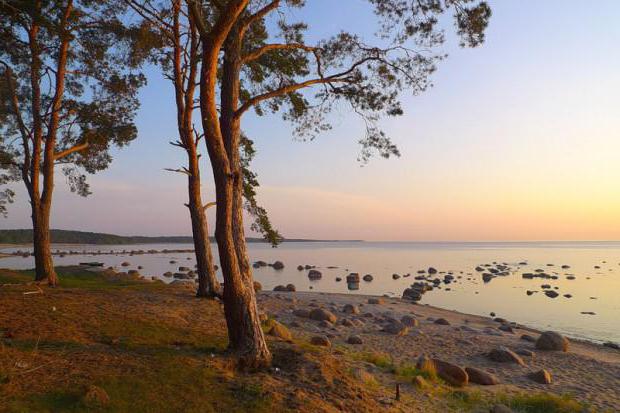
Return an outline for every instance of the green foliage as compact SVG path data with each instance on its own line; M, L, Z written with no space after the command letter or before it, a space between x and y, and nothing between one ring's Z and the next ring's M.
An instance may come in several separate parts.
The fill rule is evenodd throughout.
M349 106L362 120L365 126L365 136L360 139L361 148L360 159L365 162L376 152L382 157L399 156L399 150L377 124L381 117L403 115L399 97L404 90L419 95L431 86L430 76L435 72L437 63L446 57L437 49L445 42L444 21L451 12L462 47L476 47L484 41L484 33L492 12L485 1L475 0L440 1L436 0L368 0L368 5L381 22L377 36L369 41L359 33L342 31L317 42L308 42L305 36L308 26L304 21L291 21L289 16L300 15L294 9L304 7L305 1L282 2L265 14L260 14L274 4L251 0L242 17L247 20L260 15L247 29L242 47L244 55L253 57L245 62L242 81L242 112L252 106L260 116L267 111L282 113L285 120L295 123L295 135L302 139L309 139L332 127L326 115L342 104ZM217 13L208 13L211 3L207 2L205 14L211 23L217 17ZM267 17L272 10L280 12L280 17L269 23Z
M123 147L137 137L137 130L133 120L138 106L137 91L145 82L145 77L136 69L139 62L133 49L140 40L141 32L125 24L126 6L124 0L67 0L55 2L30 0L5 0L0 3L0 173L0 185L23 179L32 197L40 188L33 188L35 171L48 163L67 165L63 170L71 191L83 196L90 194L85 173L93 173L107 168L112 160L109 150L114 146ZM13 194L5 189L0 196L0 213L6 214L6 205L12 201ZM48 144L53 145L53 156L43 152ZM63 45L66 45L66 65L61 58ZM35 99L38 91L41 99ZM40 156L39 166L36 160Z
M267 213L266 209L259 205L256 199L256 189L259 185L257 174L250 170L250 164L255 154L253 143L245 134L242 134L240 143L241 149L241 166L243 178L243 194L245 201L244 207L249 214L253 217L254 221L251 225L252 230L261 234L265 240L275 247L282 242L283 238L279 232L273 227Z

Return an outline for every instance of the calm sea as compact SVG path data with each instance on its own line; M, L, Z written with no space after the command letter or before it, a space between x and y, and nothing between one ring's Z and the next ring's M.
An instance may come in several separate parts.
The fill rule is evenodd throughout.
M254 269L254 277L268 290L279 284L294 283L299 291L309 291L401 296L403 290L413 283L416 272L431 266L442 272L451 272L460 277L457 282L425 294L421 303L478 315L488 315L491 311L506 319L541 329L554 329L573 337L601 341L620 341L620 242L544 242L456 243L372 242L302 242L286 243L275 249L265 244L249 243L250 259L271 262L280 259L286 266L280 271L267 267ZM193 254L169 254L137 255L119 254L92 257L81 255L54 258L56 265L69 265L84 261L100 261L123 270L134 269L139 265L143 267L141 274L149 276L160 276L167 271L175 271L178 266L194 267ZM54 246L62 250L109 251L163 249L191 249L189 244L150 244L146 245L100 246L85 245L75 246ZM514 270L509 276L495 278L489 283L482 282L481 274L474 270L477 265L494 263L509 263ZM350 272L373 275L373 282L362 282L358 291L348 291L345 281L337 282L336 277L344 278ZM0 267L22 269L33 267L33 258L11 257L0 260ZM558 276L558 280L523 279L522 274L539 268ZM323 274L322 280L308 281L307 271L299 271L295 268L299 265L315 265ZM541 284L551 284L560 295L556 298L549 298L542 293ZM393 273L401 275L411 273L410 277L392 280ZM131 267L119 267L122 261L130 261ZM540 292L527 296L526 290L535 290ZM571 269L561 269L561 265L569 265ZM565 298L563 294L571 294L572 298ZM176 260L177 264L170 264L169 260ZM594 316L581 312L595 312ZM574 280L566 279L573 274ZM2 250L7 252L15 248Z

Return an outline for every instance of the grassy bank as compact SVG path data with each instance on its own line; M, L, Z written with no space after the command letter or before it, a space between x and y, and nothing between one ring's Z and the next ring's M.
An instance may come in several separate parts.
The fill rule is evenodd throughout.
M236 371L226 352L226 328L219 302L195 299L191 289L120 277L107 273L91 273L76 267L59 268L62 286L55 289L35 286L30 272L0 271L0 411L5 412L291 412L315 412L350 411L361 412L460 411L483 412L500 400L520 412L579 412L582 407L572 400L543 395L527 396L511 393L482 393L477 390L454 390L429 374L405 366L393 366L386 355L369 356L338 348L326 349L310 345L306 340L280 341L269 338L274 357L274 370L249 374ZM430 385L426 388L416 388L411 384L416 375L423 375ZM378 370L370 377L359 374L360 368L375 364ZM394 401L394 382L404 384L401 401Z

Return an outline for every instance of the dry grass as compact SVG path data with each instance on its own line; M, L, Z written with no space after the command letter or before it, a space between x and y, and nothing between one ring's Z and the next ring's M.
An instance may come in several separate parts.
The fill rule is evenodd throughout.
M215 301L195 299L193 290L121 277L111 273L91 273L76 267L60 268L61 288L51 289L34 285L31 273L0 270L0 412L280 412L473 412L488 411L488 407L500 399L519 412L576 412L580 405L570 399L561 399L548 396L512 396L495 394L493 398L473 392L454 391L440 382L434 375L405 364L396 364L389 355L381 353L355 353L336 347L329 349L310 346L304 338L296 338L290 343L269 338L274 357L273 370L246 374L234 370L232 361L226 353L226 329L221 304ZM110 400L106 405L94 405L84 397L92 386L103 389ZM365 364L375 366L376 372L363 380L351 373ZM410 384L413 378L422 375L432 384L427 389L415 389ZM393 402L395 384L404 385L401 402Z
M71 412L92 411L121 412L329 412L341 409L348 411L386 411L376 401L381 395L368 391L342 370L333 356L323 352L307 352L291 343L271 342L276 370L246 374L235 371L226 352L226 330L221 306L218 302L194 298L191 290L154 283L85 272L78 268L61 268L61 287L54 289L42 287L43 293L23 294L37 290L29 273L0 270L0 411L13 412ZM92 385L100 387L109 395L110 403L99 408L85 404L84 395Z

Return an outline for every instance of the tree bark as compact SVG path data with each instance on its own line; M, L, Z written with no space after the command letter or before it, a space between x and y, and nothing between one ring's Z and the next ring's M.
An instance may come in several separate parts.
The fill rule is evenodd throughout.
M224 306L229 338L229 349L238 355L240 363L240 367L254 369L268 366L271 361L271 355L267 346L258 315L258 310L252 281L242 269L235 241L233 222L235 218L233 209L234 195L234 178L229 174L214 171L217 196L217 211L216 236L224 280Z
M225 48L222 78L221 101L221 114L220 127L231 169L231 173L227 178L227 186L226 195L231 197L230 201L225 206L231 210L226 212L232 224L228 229L232 234L235 255L239 272L239 281L235 285L240 291L234 294L238 301L239 310L233 316L244 323L244 328L236 331L237 346L245 353L257 355L265 354L261 357L271 357L265 341L259 320L251 268L247 254L245 237L243 225L243 179L239 149L240 135L240 119L234 116L239 100L241 59L241 36L238 26L234 26L229 35Z
M51 244L49 228L50 210L35 202L32 206L33 240L33 245L35 261L35 280L40 282L45 281L51 286L56 286L58 283L58 278L54 268L51 250Z
M200 86L200 104L205 140L209 154L215 183L217 200L216 221L216 237L224 281L224 307L229 339L229 350L238 355L240 367L252 369L266 367L271 363L271 356L260 323L253 285L250 274L243 270L244 266L243 259L239 260L238 249L235 242L234 228L235 214L234 209L235 179L241 179L238 169L229 155L231 147L230 141L226 141L223 135L224 125L220 125L215 97L217 81L217 66L219 51L226 36L222 36L218 35L208 37L203 42L202 68ZM226 15L225 20L232 16Z
M208 223L204 206L202 202L200 182L200 173L198 167L198 158L195 153L192 155L188 153L190 168L189 166L190 175L188 179L189 208L192 225L192 230L197 266L198 280L197 297L211 298L221 296L221 289L218 281L216 277L208 231Z
M190 40L189 50L182 44L180 26L180 16L183 3L179 0L175 0L173 4L173 24L172 33L174 41L173 48L174 63L173 68L178 127L181 143L187 154L188 160L188 195L189 201L187 205L190 212L195 253L197 264L198 282L197 297L210 297L221 296L221 289L216 277L208 232L207 218L202 200L199 161L199 157L197 149L197 136L194 140L192 117L194 107L195 85L199 63L199 41L197 32L193 22L190 18L188 33ZM189 57L184 66L182 54L187 53Z

